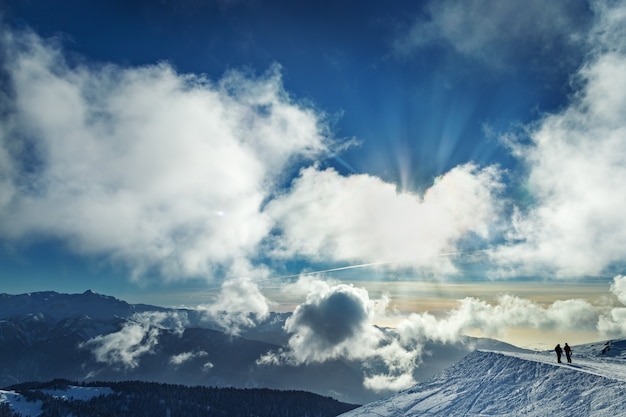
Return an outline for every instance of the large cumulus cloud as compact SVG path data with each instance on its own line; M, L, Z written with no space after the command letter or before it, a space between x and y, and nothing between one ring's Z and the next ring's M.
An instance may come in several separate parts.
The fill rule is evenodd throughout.
M454 250L458 241L469 235L488 237L489 222L497 213L496 191L501 187L498 169L470 164L457 167L438 179L423 196L396 191L396 186L367 175L343 176L310 163L340 145L330 139L322 114L292 99L283 88L278 65L259 77L231 70L218 83L198 75L179 74L168 63L128 68L111 65L68 62L60 45L30 33L3 32L2 41L8 95L3 97L3 121L0 139L0 234L4 241L23 242L56 239L75 253L102 256L128 267L136 279L152 272L167 279L213 276L217 271L239 277L241 263L249 265L243 276L256 276L253 260L265 256L302 255L319 260L343 261L411 258L410 265L430 265L440 252ZM288 192L278 189L289 177L289 167L300 161L306 164Z
M622 263L626 255L626 232L623 226L623 214L626 210L626 197L622 191L626 183L626 39L624 35L626 23L626 5L622 2L595 2L597 21L588 39L592 47L587 62L576 75L578 91L568 106L559 112L547 115L527 128L527 134L522 136L531 143L506 138L513 151L527 167L528 176L524 185L531 200L518 208L514 216L508 242L494 251L494 260L502 266L497 274L548 274L564 277L580 277L605 273L607 268L617 263Z
M358 360L365 364L364 375L364 383L366 387L378 391L389 390L392 386L399 389L408 387L415 383L411 372L415 366L420 351L416 349L406 349L393 337L373 324L376 317L385 314L388 300L385 296L377 300L371 299L365 289L349 285L331 282L316 278L301 280L296 286L302 289L309 289L306 301L297 307L285 325L285 329L290 335L288 346L276 352L270 352L258 360L259 364L284 364L295 365L305 363L323 362L334 359ZM385 372L369 371L367 364L372 361L382 362Z
M303 255L342 262L397 260L397 265L426 266L439 266L452 273L454 267L444 258L437 257L443 253L456 250L459 241L471 235L485 239L490 236L490 224L499 214L498 194L502 187L499 170L495 167L481 168L471 164L456 167L438 179L422 196L406 192L398 192L395 186L368 175L341 176L334 170L321 171L311 168L302 171L289 193L277 198L268 205L267 212L275 221L282 233L276 251L277 256Z
M232 259L247 258L271 227L261 208L290 162L319 155L327 148L326 129L318 113L293 101L283 89L278 66L258 77L231 70L218 83L197 75L179 74L168 63L128 68L111 65L70 64L55 41L43 41L35 33L2 33L3 67L8 95L3 97L3 115L0 142L0 233L4 239L15 240L57 238L79 254L103 254L130 267L136 277L154 269L164 277L209 276L216 265L227 265Z
M310 281L310 291L307 296L306 302L298 306L285 324L285 330L292 335L289 341L289 351L283 354L280 359L292 363L300 363L319 362L340 357L359 358L366 356L378 345L383 336L380 331L371 326L371 321L376 310L376 300L370 300L368 292L364 289L345 284L334 284L318 280Z

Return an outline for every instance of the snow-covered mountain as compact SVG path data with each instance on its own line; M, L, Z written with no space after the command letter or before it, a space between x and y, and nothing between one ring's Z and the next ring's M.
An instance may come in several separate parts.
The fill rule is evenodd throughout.
M489 339L467 339L457 344L428 344L423 348L430 353L429 358L416 370L415 379L421 382L410 390L388 397L367 390L362 383L362 371L359 363L338 360L300 366L270 365L259 366L256 361L261 355L284 346L287 336L282 328L288 314L272 314L266 321L236 337L223 332L198 311L129 304L115 298L88 291L82 294L62 294L46 292L17 295L0 294L0 387L31 381L61 378L77 381L111 381L136 380L196 386L225 386L301 390L336 398L345 402L368 404L350 412L345 416L476 416L480 415L579 416L626 416L626 406L621 397L626 390L626 341L601 342L574 347L574 364L557 364L553 352L530 352ZM14 394L8 391L1 393L0 403L10 400Z
M574 354L572 364L558 364L554 352L520 353L485 351L476 351L432 378L408 390L387 398L363 406L342 415L344 417L479 416L549 416L558 417L587 416L609 417L626 416L626 403L623 398L626 391L626 340L576 346L572 347Z
M31 381L42 381L60 378L77 381L105 381L136 380L188 385L227 386L246 388L298 389L335 397L348 402L363 403L376 398L362 386L362 375L350 365L340 361L298 366L259 366L255 363L263 354L279 348L286 337L279 332L286 317L281 314L273 314L245 337L237 337L224 333L215 323L208 321L199 311L184 309L171 309L154 306L129 304L116 298L87 291L81 294L63 294L48 291L17 295L0 294L0 387Z
M148 311L164 311L168 309L141 304L133 305L110 296L102 295L88 290L81 294L62 294L52 291L36 292L16 295L0 294L0 319L29 316L34 317L45 317L49 319L60 320L78 316L86 316L98 320L109 320L115 318L125 318L137 313Z

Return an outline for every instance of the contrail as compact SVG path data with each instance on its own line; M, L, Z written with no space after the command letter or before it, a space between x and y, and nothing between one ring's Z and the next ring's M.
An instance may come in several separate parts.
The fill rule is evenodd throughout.
M276 280L286 279L318 274L334 272L345 270L364 268L375 266L404 262L412 260L420 259L420 257L407 257L409 258L405 258L379 261L366 263L349 265L345 266L312 271L279 276L273 276L268 278L252 281L258 283ZM486 252L489 250L485 249L477 249L479 250L447 252L434 255L421 257L422 258L446 257L451 256L468 254ZM216 288L222 285L220 284L216 283L207 288L198 292L196 295L202 293L211 291Z
M265 280L276 279L284 279L317 274L345 270L353 269L362 268L373 266L396 263L404 261L403 259L394 260L382 261L360 264L351 265L321 270L312 271L295 274L273 277L267 279Z
M272 277L259 281L264 281L276 279L284 279L330 272L332 272L353 269L364 268L374 266L397 263L418 259L418 257L411 257L409 258L404 258L391 260L387 260L367 263L350 265L346 266L307 272L303 272L296 274ZM486 252L486 249L480 249L480 250L448 252L430 256L427 257L442 257L482 252Z

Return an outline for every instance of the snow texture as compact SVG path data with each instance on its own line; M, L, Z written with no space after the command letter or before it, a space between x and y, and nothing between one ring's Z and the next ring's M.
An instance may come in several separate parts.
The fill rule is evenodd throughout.
M42 402L38 400L34 402L27 401L25 397L17 392L0 390L0 402L8 402L12 411L20 414L24 417L37 417L43 412L42 407ZM87 401L92 398L102 395L110 395L114 393L113 389L106 387L90 387L69 386L65 390L40 390L44 393L59 398L67 400L74 400Z
M24 417L34 417L38 416L43 412L42 407L42 402L38 400L33 402L30 402L22 395L13 391L8 391L0 390L0 402L8 402L12 412L20 414Z
M577 346L573 347L573 363L557 363L554 352L518 353L486 351L474 351L459 362L429 380L401 393L363 406L341 416L346 417L479 416L546 416L561 417L584 416L626 416L626 404L623 400L626 389L626 341L620 341Z
M110 395L115 393L111 388L105 387L90 387L72 386L68 386L67 389L59 390L40 390L44 393L51 396L67 400L76 400L87 401L92 398L102 395Z

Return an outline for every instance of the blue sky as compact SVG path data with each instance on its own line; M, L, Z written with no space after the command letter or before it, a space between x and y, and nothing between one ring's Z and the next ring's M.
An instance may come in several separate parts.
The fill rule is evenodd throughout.
M598 337L624 332L605 308L619 308L626 243L622 214L626 211L626 133L626 50L623 1L503 2L486 0L422 2L324 1L40 2L8 0L2 4L2 103L0 138L0 263L3 292L18 293L41 290L81 292L88 288L132 301L168 305L205 303L231 322L264 316L268 310L298 308L342 291L356 291L350 301L361 303L368 320L403 322L408 314L435 309L441 317L458 317L451 300L469 296L494 314L522 304L546 320L506 321L487 333L501 337L509 328L572 331L571 314L589 319L578 326ZM406 289L405 283L434 285L442 306L433 303L431 289ZM461 293L451 283L471 284L480 290ZM476 330L466 322L458 332ZM400 302L410 293L415 303ZM498 299L507 292L517 299Z

